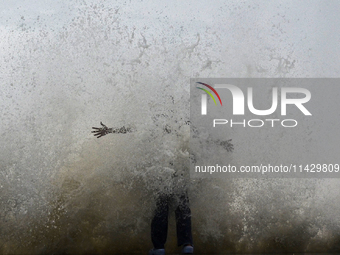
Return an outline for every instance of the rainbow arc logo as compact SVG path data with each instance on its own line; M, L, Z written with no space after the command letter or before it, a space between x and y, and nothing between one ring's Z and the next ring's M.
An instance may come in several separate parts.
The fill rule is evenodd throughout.
M222 102L220 97L216 90L211 86L207 84L200 82L195 82L197 83L205 86L210 89L210 90L214 92L214 93L218 98L220 102L220 103L222 107ZM195 87L202 90L206 92L213 100L215 104L216 105L217 105L216 101L214 97L211 92L210 92L206 89L199 87Z

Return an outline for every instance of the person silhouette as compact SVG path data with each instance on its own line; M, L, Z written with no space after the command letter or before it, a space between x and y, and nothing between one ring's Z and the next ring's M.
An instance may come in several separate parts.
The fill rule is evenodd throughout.
M159 193L156 200L156 207L153 218L151 222L151 240L154 247L149 251L149 255L165 255L165 245L167 237L168 227L169 206L172 201L176 202L175 216L176 220L177 242L178 246L182 246L181 252L184 254L193 254L193 242L191 226L191 213L188 196L186 189L181 189L180 192L172 192L168 193L164 192ZM111 133L124 134L133 132L132 128L124 126L120 128L109 128L100 121L101 127L100 128L94 127L92 133L98 138ZM165 130L169 133L168 129Z

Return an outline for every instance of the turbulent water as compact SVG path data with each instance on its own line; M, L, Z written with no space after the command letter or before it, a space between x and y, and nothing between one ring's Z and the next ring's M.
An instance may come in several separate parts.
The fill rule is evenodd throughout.
M180 172L187 172L189 161L189 79L193 77L337 77L340 71L337 58L339 35L337 31L339 4L332 2L311 1L310 5L306 3L277 3L216 1L214 5L199 1L165 3L127 2L123 1L113 4L94 0L69 3L37 4L22 1L3 3L0 29L1 111L0 142L0 254L96 254L146 252L152 245L150 239L150 223L154 207L154 198L160 190L168 192L182 188L188 183L172 177ZM197 252L283 252L340 251L339 180L291 179L260 180L250 179L217 180L190 180L189 193L193 218L193 235ZM100 121L110 127L130 126L134 132L125 134L109 134L98 139L91 134L92 127L100 127ZM171 214L167 251L177 252L174 215ZM239 152L235 141L235 152L228 152L230 157Z

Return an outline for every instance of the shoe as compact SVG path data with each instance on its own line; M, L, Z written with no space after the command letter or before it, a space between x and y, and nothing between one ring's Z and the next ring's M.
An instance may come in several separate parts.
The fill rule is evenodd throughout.
M165 249L152 249L149 251L149 255L165 255Z
M187 245L182 248L182 252L180 253L185 254L193 254L193 246L189 245Z

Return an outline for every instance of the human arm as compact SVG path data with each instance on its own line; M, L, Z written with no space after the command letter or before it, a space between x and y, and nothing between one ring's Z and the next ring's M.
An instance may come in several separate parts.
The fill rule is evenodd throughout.
M91 127L94 129L92 132L97 138L99 138L107 134L112 133L117 133L124 134L132 132L132 128L123 126L124 127L118 128L109 128L101 122L99 123L103 126L99 128L95 127Z

